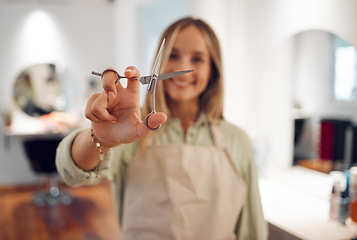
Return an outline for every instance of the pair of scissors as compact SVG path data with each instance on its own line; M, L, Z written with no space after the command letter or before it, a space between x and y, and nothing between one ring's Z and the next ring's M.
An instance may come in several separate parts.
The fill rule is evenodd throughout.
M102 77L106 72L111 71L116 73L118 77L115 83L117 83L120 79L124 78L133 79L140 81L140 83L144 85L148 84L148 86L147 90L151 93L152 97L152 110L146 117L143 121L147 128L151 130L155 130L159 128L160 128L161 125L155 128L151 128L148 124L148 118L154 113L156 113L155 106L155 93L157 82L163 80L175 77L184 74L194 71L192 70L179 71L175 72L165 73L160 74L160 69L162 60L162 56L165 42L165 39L163 39L159 51L155 60L151 75L145 76L143 76L139 78L129 78L124 76L118 75L120 74L116 71L112 69L107 69L100 73L93 71L92 72L93 75L96 75Z

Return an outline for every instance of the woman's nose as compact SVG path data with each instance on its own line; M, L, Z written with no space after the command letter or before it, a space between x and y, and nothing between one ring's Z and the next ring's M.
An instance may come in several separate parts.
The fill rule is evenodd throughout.
M190 61L189 59L183 58L179 61L178 61L176 66L175 67L175 71L193 70L193 66ZM186 73L185 75L187 75Z

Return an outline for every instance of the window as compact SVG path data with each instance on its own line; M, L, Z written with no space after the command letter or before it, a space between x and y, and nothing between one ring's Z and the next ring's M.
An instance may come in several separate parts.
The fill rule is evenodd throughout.
M356 47L352 46L340 38L336 36L335 47L335 67L334 90L334 99L341 101L357 102L356 87L357 89L357 56Z

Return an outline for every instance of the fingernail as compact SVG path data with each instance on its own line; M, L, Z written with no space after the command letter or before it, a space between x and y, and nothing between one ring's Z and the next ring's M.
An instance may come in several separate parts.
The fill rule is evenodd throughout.
M112 91L108 92L108 97L110 98L114 98L116 95L116 93Z
M125 73L131 73L132 71L132 69L127 69L126 68Z

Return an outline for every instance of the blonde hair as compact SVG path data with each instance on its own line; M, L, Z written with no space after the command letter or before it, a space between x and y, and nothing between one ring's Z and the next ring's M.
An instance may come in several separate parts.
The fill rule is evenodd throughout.
M203 34L210 53L211 63L211 70L210 79L207 88L200 96L199 103L200 110L206 113L209 119L223 119L223 78L222 59L219 41L216 35L210 26L200 19L195 19L191 17L187 17L177 21L168 27L161 37L160 43L165 37L165 45L162 57L162 62L161 69L165 69L166 65L168 61L176 38L180 30L192 25L196 26ZM157 82L156 95L156 110L165 113L170 119L171 115L171 112L166 103L166 98L164 90L163 81ZM145 102L142 108L142 115L145 116L150 113L152 108L151 95L147 93ZM159 46L156 53L157 56L159 49Z
M223 119L223 92L224 88L223 83L223 76L222 59L220 45L217 36L209 25L202 20L189 17L178 20L171 25L170 25L162 35L160 40L160 44L165 37L165 46L163 51L161 69L165 69L171 53L174 43L179 32L186 27L191 26L196 26L202 33L205 39L210 54L211 68L211 73L207 88L205 90L201 95L199 99L199 106L200 110L206 113L209 120L213 121L214 120ZM172 114L166 103L166 97L163 84L163 80L157 83L155 103L156 111L163 112L170 118ZM151 95L147 94L144 104L141 111L143 117L151 112L152 108ZM140 141L140 147L141 153L144 157L146 155L147 137ZM160 47L159 45L156 54L157 56Z

